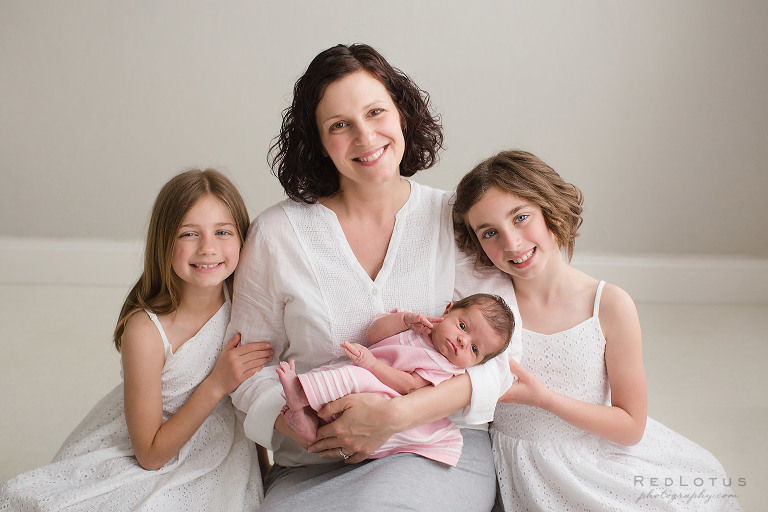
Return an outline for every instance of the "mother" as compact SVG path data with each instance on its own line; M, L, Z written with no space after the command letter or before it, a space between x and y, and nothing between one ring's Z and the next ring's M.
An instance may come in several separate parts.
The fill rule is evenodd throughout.
M455 249L448 193L404 179L434 164L442 142L442 128L429 111L429 96L368 45L338 45L318 54L295 85L293 103L284 113L281 132L273 148L273 167L289 198L265 211L252 223L237 271L230 333L241 332L245 341L270 340L277 360L295 359L298 373L343 357L340 341L363 341L365 330L376 314L399 307L438 316L452 299L483 290L501 295L515 308L511 282L499 273L476 275L473 261ZM442 384L390 400L370 395L351 395L329 405L327 413L344 412L338 419L318 430L318 440L307 449L279 416L285 402L272 365L249 379L232 395L235 405L246 413L245 426L247 436L274 451L275 464L267 477L266 499L260 510L407 510L491 510L496 484L487 427L498 397L511 383L505 354ZM409 453L359 463L394 433L461 411L451 417L461 428L464 444L461 460L455 469ZM510 346L519 351L518 334Z

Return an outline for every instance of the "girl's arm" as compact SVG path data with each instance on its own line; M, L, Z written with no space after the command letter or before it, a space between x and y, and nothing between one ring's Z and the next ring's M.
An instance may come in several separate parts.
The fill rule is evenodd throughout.
M227 342L211 373L198 387L183 406L164 423L161 389L161 375L165 360L162 340L156 327L147 315L139 313L131 317L126 327L122 348L122 358L124 377L124 402L127 427L136 458L141 466L149 470L159 469L175 456L203 423L224 396L235 389L237 385L263 367L267 359L261 356L267 351L260 345L237 347L239 336L235 336Z
M411 329L423 334L430 334L435 324L441 322L443 318L431 317L426 315L413 313L408 311L399 311L380 316L373 321L366 332L366 338L368 342L375 343L384 339L405 331Z
M357 343L353 344L343 342L341 345L344 349L347 355L354 364L369 371L380 381L402 395L407 394L418 389L432 384L415 372L408 372L397 369L377 359L373 353L365 347Z
M511 360L510 369L519 379L499 401L537 406L555 414L576 427L619 444L634 445L642 439L647 416L646 385L642 359L640 324L635 305L628 294L616 286L605 284L599 311L600 323L606 339L605 358L611 392L611 406L606 406L588 403L568 397L550 390L534 376Z

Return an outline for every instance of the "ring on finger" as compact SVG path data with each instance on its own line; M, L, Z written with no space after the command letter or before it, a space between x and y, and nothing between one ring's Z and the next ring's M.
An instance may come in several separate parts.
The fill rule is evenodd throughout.
M343 452L341 447L339 447L338 450L339 453L344 460L350 459L351 455L346 454Z

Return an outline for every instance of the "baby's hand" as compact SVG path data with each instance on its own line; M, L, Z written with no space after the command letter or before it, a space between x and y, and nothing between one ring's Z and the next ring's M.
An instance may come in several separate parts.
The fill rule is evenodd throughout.
M431 317L426 315L408 312L403 316L403 320L407 328L412 329L421 334L430 334L435 324L442 322L443 318L435 317Z
M371 370L376 362L376 357L365 347L357 343L352 344L345 342L341 343L341 345L344 349L346 354L354 365L361 367L365 369Z

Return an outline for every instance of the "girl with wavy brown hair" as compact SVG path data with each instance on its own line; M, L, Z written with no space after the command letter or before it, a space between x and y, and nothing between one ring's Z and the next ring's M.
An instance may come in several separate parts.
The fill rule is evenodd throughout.
M581 221L583 193L535 155L524 151L503 151L480 163L459 182L454 210L457 243L466 250L476 253L479 264L504 271L515 285L522 322L523 358L509 363L518 379L501 398L491 430L499 489L499 505L506 511L587 511L644 510L677 512L741 510L726 472L710 452L647 416L647 397L640 324L635 304L627 292L615 285L593 278L569 264Z

